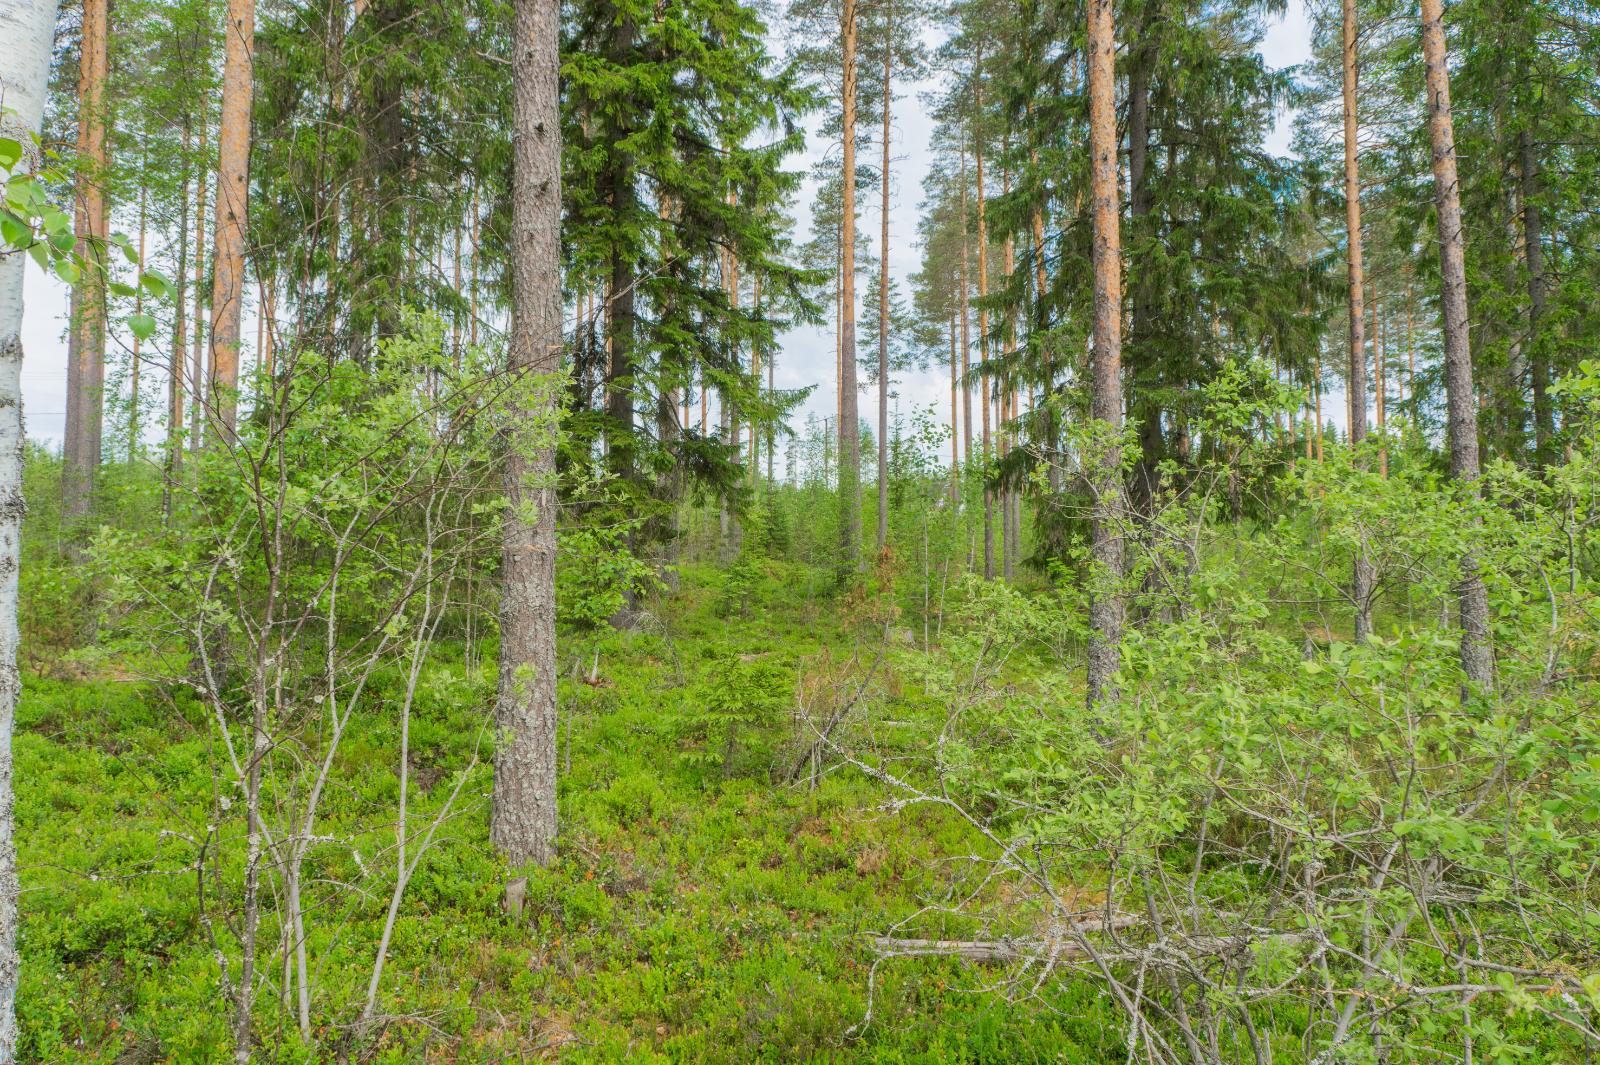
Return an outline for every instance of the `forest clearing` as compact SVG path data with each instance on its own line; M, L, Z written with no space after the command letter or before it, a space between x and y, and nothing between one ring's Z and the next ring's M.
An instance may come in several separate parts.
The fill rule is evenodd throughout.
M1600 1052L1600 10L1587 0L219 0L0 0L0 1063L906 1062L1203 1065L1593 1062Z

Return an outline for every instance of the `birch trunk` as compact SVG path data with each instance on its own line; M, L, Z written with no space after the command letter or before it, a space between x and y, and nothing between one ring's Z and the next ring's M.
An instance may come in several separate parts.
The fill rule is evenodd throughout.
M15 1009L20 970L17 945L19 885L15 848L12 735L21 682L17 662L19 637L17 617L21 522L25 511L22 489L24 434L21 385L22 352L21 337L24 255L0 255L0 1062L15 1061L18 1036ZM5 47L0 47L0 93L8 110L0 113L0 135L19 141L28 155L23 167L29 169L38 162L32 140L41 127L57 11L57 0L0 0L0 25L7 27Z

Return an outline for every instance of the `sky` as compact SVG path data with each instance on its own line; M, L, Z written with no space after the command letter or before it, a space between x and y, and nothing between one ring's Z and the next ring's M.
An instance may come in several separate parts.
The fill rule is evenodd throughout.
M26 271L22 338L25 358L22 379L28 437L59 447L65 421L67 287L52 276L44 275L30 259ZM921 251L914 239L923 180L929 170L932 123L918 95L936 86L928 83L904 87L897 99L892 144L889 270L909 294L909 278L919 268ZM797 428L809 415L830 416L836 407L833 327L793 329L783 335L775 366L776 385L784 390L818 385L794 417ZM1260 49L1268 65L1276 69L1305 62L1310 56L1311 29L1304 0L1289 0L1285 15L1268 30ZM914 407L933 407L942 423L948 424L948 370L937 368L903 375L896 383L890 409L906 417ZM831 145L816 132L821 119L816 117L809 128L807 153L793 164L806 173ZM1288 155L1292 114L1284 113L1268 142L1269 150ZM812 184L808 181L798 199L797 238L804 240L809 231ZM860 227L876 238L881 219L878 197L873 195L863 205ZM872 425L876 418L876 401L862 401L863 425ZM864 313L875 313L875 292L864 291L858 303ZM253 341L256 324L248 311L243 335ZM128 343L130 338L113 330L109 344ZM165 383L158 372L151 383L164 393ZM1337 418L1338 404L1324 406Z

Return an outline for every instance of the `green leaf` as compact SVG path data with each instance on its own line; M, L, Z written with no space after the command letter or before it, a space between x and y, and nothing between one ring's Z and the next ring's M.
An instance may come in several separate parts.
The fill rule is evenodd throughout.
M159 298L166 298L172 293L172 284L159 271L145 270L140 273L140 283L150 295Z
M119 296L128 297L134 296L138 291L136 287L125 283L112 281L108 283L108 290L112 293Z
M22 159L22 146L20 142L11 138L0 137L0 166L8 169L16 165Z
M147 340L153 335L157 324L155 318L147 314L140 314L131 315L128 320L128 325L135 336L142 340Z
M32 230L20 219L8 211L0 211L0 246L10 249L20 249L31 243L33 235Z
M81 277L81 271L76 263L68 258L57 258L54 263L55 272L62 280L70 285L76 285Z

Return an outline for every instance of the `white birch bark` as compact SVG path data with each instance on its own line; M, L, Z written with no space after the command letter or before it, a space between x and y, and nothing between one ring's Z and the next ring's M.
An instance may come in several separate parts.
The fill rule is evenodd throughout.
M14 814L12 734L16 704L21 688L17 659L19 637L17 620L20 529L25 506L22 496L23 424L20 383L22 302L24 254L15 252L0 256L0 1065L15 1061L17 1036L15 1007L20 965L17 947L19 882L17 877ZM22 142L25 152L33 153L33 139L42 121L58 0L0 0L0 105L0 135Z

